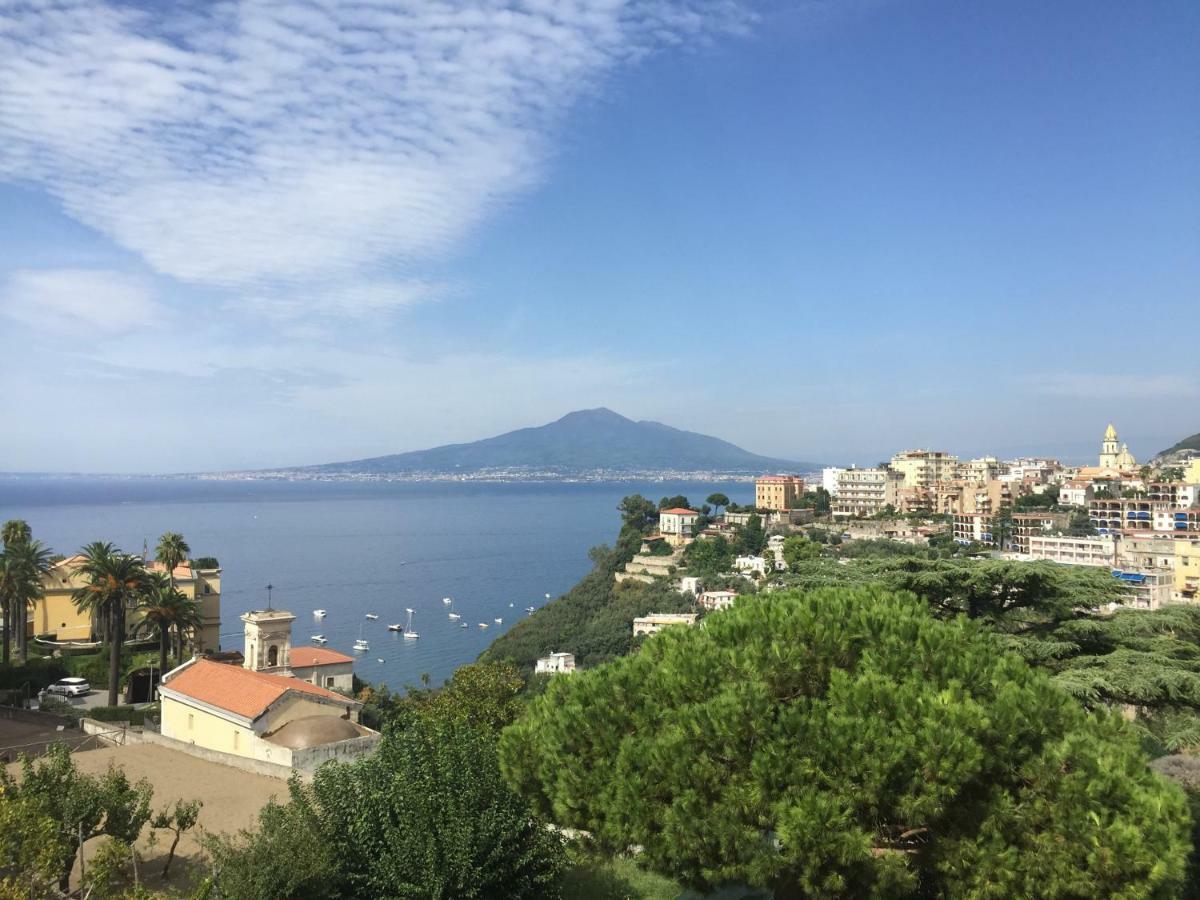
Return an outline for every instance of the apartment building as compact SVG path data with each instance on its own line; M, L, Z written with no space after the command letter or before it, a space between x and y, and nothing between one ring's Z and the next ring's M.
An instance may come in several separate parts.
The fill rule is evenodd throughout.
M955 514L953 520L953 539L958 543L963 544L978 543L990 546L994 544L993 531L993 515L989 513L972 512Z
M1174 583L1171 573L1159 571L1141 572L1113 569L1112 574L1121 581L1130 591L1130 597L1125 601L1124 607L1147 610L1159 609L1171 602Z
M822 487L832 496L836 496L837 492L837 483L838 475L845 470L839 467L826 467L822 469Z
M893 457L890 464L891 470L903 475L903 486L907 488L928 488L938 482L954 480L958 476L959 462L958 457L943 452L919 449L900 452Z
M1044 510L1012 514L1011 549L1022 554L1030 554L1030 540L1032 536L1056 532L1066 528L1069 523L1070 513Z
M1089 518L1100 533L1115 533L1134 534L1144 532L1172 534L1183 536L1194 534L1200 535L1200 508L1180 508L1167 500L1151 500L1147 496L1115 499L1093 499L1089 505Z
M659 530L667 543L673 546L680 546L691 541L695 524L700 515L697 511L684 508L672 508L659 511Z
M1175 600L1179 602L1200 602L1200 539L1181 539L1177 538L1173 540L1175 554L1174 558Z
M1009 466L993 457L983 457L959 463L956 479L971 482L986 482L997 478L1008 473Z
M1028 539L1028 556L1034 560L1044 560L1064 564L1113 568L1116 561L1116 540L1111 536L1091 537L1066 536L1043 534L1031 534Z
M804 479L792 475L772 475L759 477L755 483L755 508L785 511L795 507L806 489Z
M1058 501L1060 505L1067 505L1079 507L1087 507L1093 497L1093 487L1091 482L1086 481L1070 480L1060 485Z
M850 468L842 471L838 476L837 484L838 490L832 504L832 515L837 518L866 517L882 511L886 506L897 507L897 493L904 481L903 475L886 468Z

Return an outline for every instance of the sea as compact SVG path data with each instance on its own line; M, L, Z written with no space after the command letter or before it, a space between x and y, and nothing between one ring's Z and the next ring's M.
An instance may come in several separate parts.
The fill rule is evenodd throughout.
M241 613L267 607L269 584L271 606L294 613L293 644L306 645L315 633L326 636L329 648L349 653L360 635L369 642L369 651L355 654L358 677L396 689L421 683L423 674L438 686L461 665L475 660L498 635L572 586L589 570L588 548L614 540L621 521L616 507L624 496L638 492L652 499L682 494L697 504L716 491L739 503L753 502L753 483L643 482L598 483L380 482L306 482L167 479L7 478L0 479L0 522L15 518L29 522L34 536L65 556L94 540L108 541L131 553L153 552L158 536L167 530L183 533L195 556L216 556L222 567L222 649L242 648ZM415 641L386 630L389 623L406 623L410 607ZM325 619L314 618L315 609L327 610Z

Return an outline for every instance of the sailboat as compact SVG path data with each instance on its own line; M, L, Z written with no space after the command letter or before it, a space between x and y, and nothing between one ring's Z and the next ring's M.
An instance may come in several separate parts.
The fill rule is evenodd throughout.
M353 649L358 652L364 652L369 650L369 642L362 637L362 625L360 622L360 637L354 642Z
M406 639L415 639L420 636L416 632L412 631L412 623L413 609L409 608L405 608L408 615L407 622L403 634Z

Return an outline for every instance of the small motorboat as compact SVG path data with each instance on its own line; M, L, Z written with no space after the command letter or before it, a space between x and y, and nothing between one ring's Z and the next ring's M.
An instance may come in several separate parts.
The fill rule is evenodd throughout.
M315 609L313 612L314 617L321 618L326 617L327 613L325 609Z
M377 662L379 663L383 663L386 661L382 658L377 658Z
M449 605L453 603L452 598L448 597L444 597L443 599L442 597L442 603L446 605Z
M493 620L497 624L502 624L502 618L498 617Z
M312 635L310 639L313 643L323 645L327 643L327 639L323 635L317 634L319 635Z
M449 619L453 620L457 620L461 618L461 615L456 613L449 613L448 615Z
M466 622L462 622L461 624L460 622L460 628L468 628L468 624Z
M525 611L531 613L535 611L535 607L531 606L525 608Z
M369 613L365 615L365 619L372 620L376 620L380 617L376 614Z
M549 593L545 593L544 596L547 600L551 599L551 595Z
M489 624L484 622L480 622L479 624L478 622L478 627L482 629L485 629L489 627Z
M514 607L514 603L510 602L509 604L509 608L513 608Z
M403 631L403 625L397 623L395 624L390 624L387 626L388 630L394 632L398 632Z

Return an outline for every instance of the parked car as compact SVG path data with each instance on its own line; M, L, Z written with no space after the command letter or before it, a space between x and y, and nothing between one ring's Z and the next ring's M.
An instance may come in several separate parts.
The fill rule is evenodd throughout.
M58 694L68 697L85 696L91 692L90 684L86 679L78 677L67 677L53 683L44 690L48 694Z

